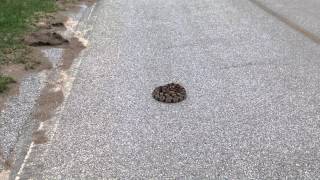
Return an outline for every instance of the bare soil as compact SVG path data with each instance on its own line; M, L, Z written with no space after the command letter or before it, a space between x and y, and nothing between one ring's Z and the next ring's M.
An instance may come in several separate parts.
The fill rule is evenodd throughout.
M7 75L13 78L16 82L9 85L9 89L6 93L0 94L0 112L3 108L4 110L4 105L9 96L17 95L19 92L19 86L22 80L27 74L28 73L33 72L37 72L46 69L50 69L52 66L48 59L44 57L40 50L36 48L29 48L30 52L26 55L25 59L27 59L26 63L24 64L9 64L1 66L0 70L1 74Z
M59 28L64 29L64 22L66 22L67 18L67 17L59 13L54 13L56 14L47 14L42 16L44 17L40 17L38 21L34 23L35 26L42 29L50 29L54 27L55 28Z
M63 56L63 63L61 68L65 70L69 68L74 60L81 51L81 50L85 48L82 44L77 38L73 38L69 41L60 35L59 32L66 29L64 24L68 18L59 12L55 13L46 14L39 18L38 21L33 24L38 30L34 32L28 34L24 37L22 42L29 46L27 49L29 50L24 59L22 63L14 64L3 65L0 70L1 74L11 76L17 83L8 85L10 90L0 95L0 111L5 108L4 104L10 96L19 94L19 86L23 77L27 75L31 71L39 71L51 68L51 64L43 55L40 50L35 47L44 46L62 47L66 49ZM62 9L70 9L72 8L77 9L75 5L77 1L78 2L83 2L89 5L95 1L93 0L83 0L79 1L61 0L57 0L58 5L62 7ZM51 93L47 95L44 95L45 99L50 99L52 100L51 96L60 97L60 95L54 95ZM12 50L8 49L7 57L9 57L13 54ZM40 100L40 104L43 104L44 100ZM61 101L59 100L53 100L56 101ZM51 104L56 104L52 102Z
M40 29L39 31L31 33L24 38L24 41L27 45L32 46L53 46L65 44L69 42L69 41L64 38L58 33L56 31L54 28L49 28L51 29Z
M33 118L34 118L41 121L45 121L49 119L54 115L54 110L61 105L64 99L64 95L62 90L61 89L62 85L63 87L63 82L60 82L60 80L54 80L48 84L42 91L40 96L37 101L35 110L33 114ZM78 39L79 38L71 38L70 42L66 45L64 47L64 52L62 58L62 64L58 67L62 70L66 70L70 68L73 62L73 61L85 47Z
M47 14L40 18L33 25L39 30L26 35L21 41L27 45L29 51L26 55L22 64L15 64L11 63L0 68L0 73L14 78L17 83L11 84L9 90L1 95L0 96L0 111L5 108L5 103L10 96L17 95L19 92L19 86L24 77L28 75L31 72L38 72L45 69L49 69L53 66L51 64L38 47L40 46L65 48L64 49L62 64L58 67L60 71L65 71L70 68L74 60L85 47L79 39L75 37L67 40L60 35L59 32L66 30L65 25L67 18L58 12L53 14ZM41 92L40 96L37 101L32 115L34 119L41 121L45 121L53 117L55 110L64 102L63 83L65 83L60 80L55 79L50 81L49 77L49 83ZM65 10L72 10L76 11L80 8L75 5L79 2L84 3L89 6L93 4L96 0L72 0L72 4L69 0L57 0L58 5ZM9 159L5 159L2 157L0 151L0 164L2 164L4 168L0 173L0 179L7 179L15 162L14 157L14 152ZM32 141L36 144L40 144L47 143L49 140L44 130L39 130L32 133ZM7 55L11 55L9 51Z
M55 109L61 105L64 99L64 95L61 89L62 84L60 84L64 82L59 82L59 80L56 80L47 85L42 91L40 96L38 100L37 99L36 109L33 114L33 117L41 121L45 121L51 118L54 114ZM83 44L76 38L71 38L70 42L66 48L65 49L63 54L63 58L61 66L60 65L61 70L65 70L69 69L72 64L74 59L78 56L81 51L81 50L85 48Z
M90 6L95 2L97 1L95 0L56 0L59 7L63 9L67 10L71 8L73 8L76 6L74 5L78 3L82 2L80 3L84 3L89 6Z
M36 109L33 114L33 117L38 120L43 121L50 119L53 115L54 110L58 107L60 106L64 99L64 96L62 90L59 90L55 91L55 85L51 84L46 87L46 88L42 90L40 97L37 101L37 105Z
M61 68L64 70L69 69L73 62L73 61L85 47L79 40L78 38L72 38L70 41L69 45L66 48L63 55L63 62Z
M43 130L40 130L33 132L32 137L32 141L36 144L43 144L47 142L48 141L48 137L46 136L46 132Z

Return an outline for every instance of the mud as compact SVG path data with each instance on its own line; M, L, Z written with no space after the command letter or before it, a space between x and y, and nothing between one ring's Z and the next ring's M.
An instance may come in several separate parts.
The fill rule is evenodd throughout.
M48 69L52 67L49 61L45 58L41 52L37 47L42 46L52 46L54 47L59 46L65 48L63 59L63 63L61 66L62 69L68 69L71 65L73 61L85 46L76 38L71 38L70 41L66 39L60 34L58 32L62 30L66 30L65 25L66 20L67 22L67 17L58 12L59 13L45 15L38 20L34 25L40 29L35 32L26 35L23 40L24 43L30 46L37 46L28 48L29 52L27 53L26 58L22 60L22 64L13 64L2 66L0 70L1 74L7 75L13 77L17 82L8 86L10 90L0 95L0 110L4 109L4 104L10 96L17 95L19 91L19 85L23 77L28 73L26 70L33 70L40 71L44 69ZM74 4L68 3L63 6L71 8ZM89 4L94 1L87 0L83 2L87 2ZM57 95L50 93L51 94L47 96L51 96L58 97ZM7 53L10 55L10 52Z
M37 101L37 105L33 114L33 118L38 120L43 121L50 119L53 115L55 109L63 102L64 98L64 96L62 90L60 90L56 91L55 88L57 86L50 84L52 85L47 86L42 92L39 99Z
M35 125L37 126L50 119L55 115L57 109L64 101L65 96L67 96L69 84L69 78L68 69L72 66L74 59L78 57L79 53L86 47L86 43L84 43L83 39L74 32L74 26L68 29L66 23L66 17L57 13L58 14L47 15L34 24L39 30L28 35L24 39L25 42L33 48L37 50L30 54L30 59L34 60L30 67L36 66L36 68L31 68L27 71L24 65L9 65L3 68L6 74L12 76L17 82L0 101L0 110L5 107L1 106L9 96L19 93L19 85L23 79L31 71L38 71L51 68L52 66L46 58L41 54L36 54L41 52L41 49L53 47L63 49L62 59L52 70L45 72L47 79L45 86L41 91L39 97L36 101L36 103L31 112L31 118L35 120ZM47 129L40 128L32 133L33 128L28 135L34 144L42 144L47 142L51 139L47 135ZM21 160L21 156L25 156L26 151L14 158L16 152L12 152L8 159L13 159L13 167L8 167L8 170L12 170L11 174L16 174L22 162ZM63 6L67 9L75 10L76 13L80 6L73 3ZM0 176L7 176L10 172L5 169L0 169ZM85 1L77 1L89 5L95 1L87 0ZM63 31L65 30L65 32L70 31L74 37L66 36ZM2 163L6 167L5 163L10 161L7 160L0 161L0 168Z
M43 130L40 130L33 132L32 137L32 141L36 144L43 144L47 142L48 141L48 137L46 136L46 132Z
M4 109L5 107L5 102L7 101L8 97L16 95L19 93L19 86L22 80L28 73L33 72L38 72L45 69L50 69L52 66L50 62L48 60L39 49L30 47L32 48L29 48L29 52L24 59L24 60L23 64L9 64L1 66L0 70L1 74L9 76L13 78L16 82L9 85L9 90L1 94L0 95L0 111Z
M0 163L3 164L4 171L9 170L11 167L12 169L13 161L12 159L5 159L3 156L1 152L0 153ZM1 176L2 175L4 174L1 174L1 170L0 172L0 178ZM1 177L0 180L2 180Z
M11 164L10 160L5 160L1 152L0 153L0 164L1 162L4 166L5 171L6 170L11 168Z
M33 114L33 118L41 121L45 121L51 118L54 114L55 109L59 107L62 103L64 99L64 95L62 90L64 85L63 83L64 79L62 78L58 78L60 79L53 80L43 89L39 98L37 101L35 110ZM69 43L65 48L62 58L62 62L60 66L58 68L63 71L68 70L71 66L73 63L73 61L85 47L78 39L79 38L72 38Z
M69 69L73 62L73 61L85 47L82 43L83 42L80 42L78 38L72 38L70 41L69 45L66 48L63 55L63 62L61 66L62 69L64 70Z
M59 13L55 14L51 14L45 15L39 19L40 20L33 24L40 29L45 29L60 28L62 31L65 27L64 28L64 23L67 19L67 17Z
M33 24L39 29L36 31L26 35L23 40L25 44L29 45L30 46L55 46L65 44L69 42L68 40L64 38L60 33L59 35L59 31L64 30L65 30L65 25L63 24L67 21L67 17L63 15L60 13L57 13L53 14L47 14L40 17L38 21Z
M60 8L67 10L71 8L74 8L75 6L75 4L79 3L83 3L87 5L88 6L90 6L96 2L96 0L75 0L72 2L69 1L71 0L56 0L57 3Z
M8 170L9 169L12 167L13 163L13 161L11 160L5 160L4 163L4 169Z
M42 29L40 30L32 33L28 35L24 38L24 42L28 45L33 46L55 46L65 44L69 42L68 40L63 37L53 29Z
M28 34L22 39L22 42L30 46L26 49L31 52L26 53L25 59L19 60L21 64L14 64L2 65L0 68L0 74L7 75L13 77L17 83L11 84L8 91L0 95L0 111L4 109L4 104L8 98L13 95L17 95L19 91L19 85L23 77L25 77L30 71L28 72L25 70L40 71L44 69L48 69L52 67L49 61L45 58L41 52L37 47L42 46L51 46L55 47L57 46L65 48L65 51L63 57L63 63L61 66L62 69L68 69L71 65L73 61L85 46L76 38L72 38L69 40L63 37L59 32L66 30L65 23L67 22L68 18L59 11L59 12L48 14L43 15L35 22L32 24L39 30ZM56 0L57 4L62 7L60 9L69 10L71 9L76 10L79 8L78 4L83 3L89 6L93 4L96 0L77 0L73 1L67 0ZM13 56L13 51L17 50L8 49L7 56Z

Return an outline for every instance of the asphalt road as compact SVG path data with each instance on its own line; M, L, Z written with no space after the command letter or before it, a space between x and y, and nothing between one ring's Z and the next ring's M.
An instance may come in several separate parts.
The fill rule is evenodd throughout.
M320 177L320 48L318 43L299 31L250 1L245 0L99 0L88 22L92 28L89 35L90 45L78 59L82 62L78 69L72 90L56 123L55 134L43 151L33 150L21 174L21 178L50 179L82 178L157 179L171 178L184 179L314 179ZM188 99L178 104L162 104L151 98L152 88L170 82L179 82L187 89ZM286 6L281 7L276 4L270 8L287 18L300 27L315 34L320 33L313 29L317 24L302 24L291 17L309 2L315 10L300 17L319 17L319 3L315 0L306 0L300 2L296 1L293 8L286 10ZM279 1L279 4L290 5L291 2Z
M301 2L303 1L297 0L256 0L259 2L263 2L264 5L285 17L286 17L292 21L299 25L305 29L315 34L320 37L320 20L319 22L320 16L319 9L320 5L320 1L314 0L308 0Z

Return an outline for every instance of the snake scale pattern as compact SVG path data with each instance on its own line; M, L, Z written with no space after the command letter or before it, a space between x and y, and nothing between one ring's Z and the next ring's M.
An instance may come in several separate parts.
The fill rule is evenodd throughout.
M157 100L158 101L166 103L177 103L182 101L186 99L187 96L186 91L184 87L178 84L172 83L162 86L158 86L160 87L155 88L152 94L153 98Z

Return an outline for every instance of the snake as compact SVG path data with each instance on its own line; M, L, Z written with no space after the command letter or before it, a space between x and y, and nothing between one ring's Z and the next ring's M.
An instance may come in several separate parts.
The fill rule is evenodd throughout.
M170 83L162 86L156 87L153 92L152 95L155 100L166 103L177 103L182 101L186 99L187 96L186 91L184 87L178 84L174 83Z

